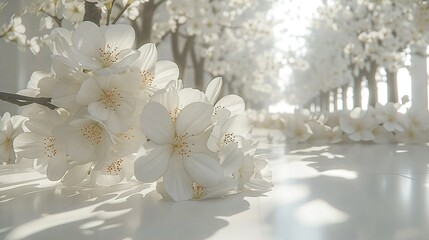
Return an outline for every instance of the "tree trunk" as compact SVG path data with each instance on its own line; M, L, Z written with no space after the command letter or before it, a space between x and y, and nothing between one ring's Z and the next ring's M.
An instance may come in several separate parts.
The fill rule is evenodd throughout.
M338 89L334 89L333 92L333 110L334 112L338 111Z
M153 17L156 9L156 6L154 1L149 1L141 5L142 11L140 11L141 15L140 17L142 20L141 30L139 36L137 36L137 46L140 46L146 43L151 42L151 37L153 21Z
M185 41L183 45L182 43L181 45L181 40L179 37L179 28L174 32L171 35L171 44L174 61L178 66L179 70L179 79L183 79L185 72L188 56L188 52L191 46L192 48L194 41L194 37L188 37L184 39ZM180 47L182 45L184 46L181 50Z
M195 46L193 46L190 48L190 52L193 68L194 66L194 73L195 87L200 90L203 91L204 91L204 76L205 62L205 58L202 56L197 56L196 49L195 51Z
M314 112L317 112L319 108L320 111L321 102L320 104L320 95L315 97L314 98Z
M368 106L373 106L374 108L377 102L378 104L378 91L376 79L377 65L373 62L371 62L370 69L367 73L366 76L368 83L368 89L369 93L368 100Z
M348 84L344 85L341 87L342 91L342 108L343 110L347 110L348 109L347 104L347 93L348 85L346 85Z
M410 73L412 81L412 94L411 98L413 107L421 111L428 111L428 93L427 89L428 85L427 64L426 55L426 47L419 46L413 45L411 51L411 60Z
M329 92L321 92L319 96L320 98L320 109L323 113L325 111L329 111Z
M204 85L204 64L205 60L206 59L202 58L199 63L195 64L194 67L195 86L198 89L202 91L204 91L205 90Z
M359 76L354 77L354 81L353 96L353 106L354 108L361 107L362 103L361 93L362 89L362 80L364 75L361 71L358 75Z
M97 6L95 2L91 2L85 1L84 7L85 7L84 21L90 21L94 23L99 26L100 26L101 13L101 9Z
M398 103L398 95L397 76L397 71L387 71L387 84L388 98L388 102Z

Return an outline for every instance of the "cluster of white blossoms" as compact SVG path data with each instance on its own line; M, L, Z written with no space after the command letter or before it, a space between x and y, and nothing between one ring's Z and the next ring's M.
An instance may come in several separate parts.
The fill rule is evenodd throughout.
M293 143L301 143L306 142L318 144L335 143L351 141L356 142L395 143L409 143L414 144L425 143L429 141L429 112L416 111L414 108L408 108L389 102L385 105L377 104L375 108L369 107L366 111L360 108L356 108L352 110L345 110L332 113L317 115L312 114L307 110L303 110L294 114L284 117L283 122L283 130L287 141Z
M20 49L29 49L33 53L39 52L40 48L40 37L34 37L29 40L26 34L26 27L22 23L22 18L19 16L13 15L10 20L10 22L1 26L0 31L0 38L3 38L7 42L12 42L16 44Z
M141 126L144 133L149 140L139 152L135 165L135 173L138 180L145 182L157 181L157 190L166 198L171 198L177 201L183 200L208 198L224 196L229 193L249 189L266 190L271 187L269 176L261 174L267 163L263 156L255 154L256 146L250 135L251 129L250 121L244 113L244 101L238 95L228 95L216 101L221 90L221 78L216 78L210 82L205 92L188 88L182 88L180 84L170 86L155 93L146 105L141 116Z
M24 131L23 127L23 123L25 119L25 117L19 115L11 116L7 111L0 119L0 164L6 163L7 164L11 164L16 163L16 155L13 146L13 142L16 137Z
M52 71L48 73L34 72L26 88L18 93L32 97L48 97L57 108L53 110L34 104L24 107L22 114L28 118L24 123L25 131L17 136L11 147L10 137L19 124L17 120L3 120L5 136L0 135L1 144L15 151L18 159L34 159L34 165L39 171L46 172L48 179L55 181L61 180L64 185L91 184L109 186L135 177L142 182L157 182L157 190L165 197L176 201L217 197L246 190L269 190L271 186L269 173L265 176L267 161L265 157L255 154L256 146L251 137L251 125L244 113L245 107L243 99L236 95L228 95L217 101L223 82L219 77L210 83L205 92L189 88L183 88L177 65L170 61L159 61L155 44L149 43L133 50L135 35L132 26L119 24L99 27L91 22L82 22L73 32L63 28L56 28L51 32L53 58ZM11 157L2 149L1 156Z

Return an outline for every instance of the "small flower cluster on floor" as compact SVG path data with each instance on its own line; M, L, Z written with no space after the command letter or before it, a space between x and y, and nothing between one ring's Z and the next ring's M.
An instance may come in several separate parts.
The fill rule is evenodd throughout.
M429 111L418 111L412 107L410 108L389 102L384 105L378 104L374 107L369 107L366 111L359 108L318 115L312 114L307 110L303 110L287 116L283 117L283 131L288 142L293 143L300 143L307 142L316 144L345 142L350 141L357 142L361 141L365 142L386 143L409 143L414 144L425 143L429 141Z
M125 25L98 26L90 22L83 22L73 32L61 27L51 32L53 58L52 71L48 73L34 72L26 88L20 94L33 97L48 97L58 109L50 110L42 106L33 104L22 108L24 117L4 115L1 122L0 141L0 157L3 162L15 162L15 154L18 159L32 159L37 170L46 172L48 179L55 181L61 180L64 185L91 184L109 186L135 177L142 182L156 182L158 191L163 197L177 201L218 197L243 191L267 191L272 187L266 157L256 154L256 144L252 139L250 122L245 114L244 100L236 95L228 95L217 100L222 87L222 79L216 78L210 82L205 92L189 88L183 88L177 65L170 61L159 61L155 44L148 43L137 49L133 49L135 33L132 27Z

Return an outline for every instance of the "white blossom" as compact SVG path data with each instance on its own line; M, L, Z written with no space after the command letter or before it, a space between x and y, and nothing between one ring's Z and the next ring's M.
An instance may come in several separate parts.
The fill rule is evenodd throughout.
M14 148L14 141L16 137L24 131L23 126L22 126L26 118L20 115L11 116L7 111L0 119L0 163L6 163L8 164L13 163L17 163L18 160Z

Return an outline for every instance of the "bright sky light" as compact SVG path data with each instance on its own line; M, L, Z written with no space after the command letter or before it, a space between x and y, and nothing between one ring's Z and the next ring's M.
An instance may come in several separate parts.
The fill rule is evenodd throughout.
M276 38L276 47L281 51L291 51L301 49L303 45L302 41L297 40L296 36L302 36L308 33L308 28L311 20L317 9L321 4L320 0L291 0L287 1L278 2L269 14L280 23L274 28L274 34ZM284 100L269 107L269 112L285 112L292 113L296 106L290 105ZM280 72L279 84L283 91L291 73L291 69L286 65Z
M302 36L308 33L308 28L314 15L317 14L317 9L321 4L321 0L290 0L288 1L283 1L275 6L271 12L271 16L279 22L278 26L274 30L277 44L277 48L281 51L299 51L299 49L303 49L303 42L296 39L296 36ZM408 72L405 68L398 71L398 93L399 101L404 95L408 95L411 99L411 80ZM289 104L284 100L269 107L269 112L276 113L280 113L285 112L292 113L296 107L296 106ZM284 90L291 73L291 70L287 65L281 69L279 83L280 87ZM379 102L384 105L387 101L387 86L385 82L378 82L378 90ZM364 87L362 90L362 106L366 106L368 101L368 90ZM348 109L352 108L352 91L349 91Z

